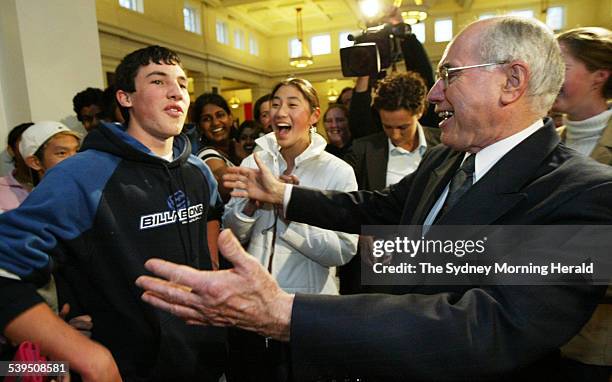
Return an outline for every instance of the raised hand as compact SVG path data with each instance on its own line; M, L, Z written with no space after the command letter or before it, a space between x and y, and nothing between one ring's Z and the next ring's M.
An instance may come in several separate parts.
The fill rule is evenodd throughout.
M282 204L285 186L285 184L276 178L268 168L261 161L255 152L254 158L259 170L242 167L229 167L223 177L223 185L228 188L232 188L231 196L248 198L262 202L277 204Z
M280 340L288 341L292 305L294 296L282 291L274 279L260 263L245 251L230 230L225 230L220 234L218 245L221 253L233 264L234 268L221 271L200 271L190 267L152 258L145 263L145 267L154 274L162 277L140 276L135 283L145 290L141 299L156 307L169 312L192 324L223 326L235 326Z

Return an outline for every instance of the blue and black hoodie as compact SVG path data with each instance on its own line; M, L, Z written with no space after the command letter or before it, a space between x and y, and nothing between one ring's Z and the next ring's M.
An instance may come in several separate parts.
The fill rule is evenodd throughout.
M143 381L164 380L178 381L183 380L217 381L223 370L226 354L224 329L189 326L177 318L141 302L141 290L133 284L137 277L147 273L143 265L148 258L156 257L202 269L212 269L206 235L206 221L220 217L221 207L216 181L207 166L191 154L189 141L182 135L174 139L174 159L171 163L152 154L150 150L125 132L120 125L106 124L88 134L80 152L51 169L27 199L19 208L0 215L0 324L2 328L12 319L28 308L41 301L34 290L47 283L52 272L56 278L60 303L70 302L73 315L90 314L93 320L92 338L110 349L125 380Z

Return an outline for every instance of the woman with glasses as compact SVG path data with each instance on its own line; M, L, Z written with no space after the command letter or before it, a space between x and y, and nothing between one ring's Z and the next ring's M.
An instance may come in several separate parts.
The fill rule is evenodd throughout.
M196 155L203 160L210 168L218 182L219 186L219 191L224 202L229 201L229 190L223 187L221 178L226 168L239 163L235 150L235 143L232 138L232 130L233 118L229 107L226 101L221 95L212 93L204 93L197 98L194 107L192 116L193 120L202 132L202 136L200 144L201 148Z

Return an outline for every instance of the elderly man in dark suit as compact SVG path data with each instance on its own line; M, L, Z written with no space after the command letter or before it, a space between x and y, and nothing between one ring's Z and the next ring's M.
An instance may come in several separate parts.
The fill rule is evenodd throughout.
M364 224L542 225L557 224L610 224L612 220L612 171L561 145L551 120L542 120L561 87L564 68L554 36L540 21L502 17L473 22L449 44L439 64L439 78L428 95L444 120L440 123L442 144L426 154L417 171L381 192L358 191L351 193L324 192L283 184L274 179L265 167L258 170L236 169L226 179L226 185L236 188L234 194L284 206L286 218L332 229L358 233ZM402 295L315 296L285 294L281 291L264 269L244 252L229 231L220 236L220 249L236 268L220 272L202 272L157 260L148 261L148 269L172 282L143 276L136 282L147 290L142 298L191 322L216 325L233 325L290 342L295 380L314 380L347 375L372 380L555 380L557 350L583 326L606 291L606 285L526 285L416 286ZM457 188L455 178L464 178Z

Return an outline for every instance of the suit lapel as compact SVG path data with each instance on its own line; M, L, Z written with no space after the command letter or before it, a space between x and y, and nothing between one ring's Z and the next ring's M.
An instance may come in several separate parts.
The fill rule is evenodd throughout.
M380 133L376 139L372 141L367 154L367 171L369 190L380 190L386 187L386 179L388 156L388 147L387 138L384 133Z
M457 225L471 224L476 225L485 225L492 224L528 195L520 191L543 170L542 163L559 142L559 138L550 119L543 127L516 146L497 162L489 172L472 187L468 191L447 214L439 219L438 224ZM530 158L527 162L524 158Z
M464 152L457 152L454 157L444 161L436 168L432 172L424 189L424 193L413 214L411 215L410 224L417 225L422 225L424 222L431 209L440 196L443 190L450 181L452 177L459 167L464 156Z

